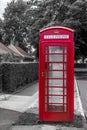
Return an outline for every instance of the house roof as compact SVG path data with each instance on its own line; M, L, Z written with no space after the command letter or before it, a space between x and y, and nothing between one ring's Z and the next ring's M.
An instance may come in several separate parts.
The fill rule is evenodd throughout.
M28 55L30 54L27 53L19 47L17 46L13 46L15 45L11 44L7 47L19 55L24 58L32 58L32 57Z
M0 41L0 55L7 54L12 54L13 53L14 55L18 55L17 54L7 47L2 43Z
M5 54L9 53L8 52L7 48L0 42L0 55Z

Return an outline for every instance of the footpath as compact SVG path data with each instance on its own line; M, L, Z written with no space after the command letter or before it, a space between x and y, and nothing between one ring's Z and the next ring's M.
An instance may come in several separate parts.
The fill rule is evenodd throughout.
M49 123L43 122L39 122L38 115L38 93L37 91L34 95L30 96L27 97L25 93L25 96L20 96L20 91L18 96L16 95L11 96L7 95L6 98L4 95L1 96L1 98L4 98L3 100L1 100L0 108L0 113L2 113L0 117L0 130L84 130L84 126L85 118L82 106L78 89L76 81L75 80L74 99L74 121L70 123L62 122L64 123L53 123L47 122ZM35 83L32 85L35 86L39 84ZM4 113L4 118L3 115L3 111ZM4 119L4 123L3 121Z

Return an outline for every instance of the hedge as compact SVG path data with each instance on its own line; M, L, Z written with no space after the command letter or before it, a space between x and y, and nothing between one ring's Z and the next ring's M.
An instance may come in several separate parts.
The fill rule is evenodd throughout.
M87 63L82 63L78 64L80 63L75 63L74 67L75 65L75 68L87 68Z
M2 84L3 92L8 92L10 93L15 91L21 87L22 87L27 84L33 82L33 81L38 79L38 63L32 62L25 63L27 62L19 63L12 63L8 62L10 63L2 63L1 66L2 70L1 70L3 75L1 76L3 76L2 79Z

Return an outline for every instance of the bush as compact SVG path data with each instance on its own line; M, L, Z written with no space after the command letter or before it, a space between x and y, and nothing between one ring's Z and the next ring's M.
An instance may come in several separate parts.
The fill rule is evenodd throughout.
M81 64L77 63L75 64L75 68L87 68L87 64L85 63L79 63Z

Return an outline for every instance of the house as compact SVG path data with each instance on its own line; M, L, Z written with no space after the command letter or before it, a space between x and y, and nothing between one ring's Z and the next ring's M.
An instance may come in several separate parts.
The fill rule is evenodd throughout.
M20 58L18 57L21 55L19 55L7 47L2 43L0 41L0 61L14 61L14 57Z
M19 47L17 46L13 46L15 45L11 44L7 47L18 55L20 56L22 62L23 61L33 61L34 59L31 55L30 57L28 53L27 53Z

